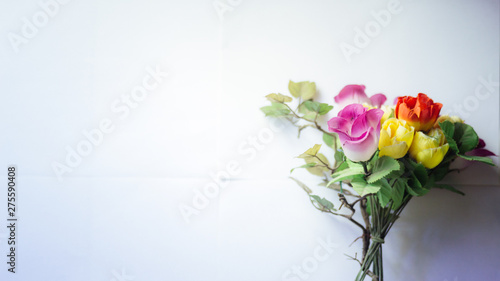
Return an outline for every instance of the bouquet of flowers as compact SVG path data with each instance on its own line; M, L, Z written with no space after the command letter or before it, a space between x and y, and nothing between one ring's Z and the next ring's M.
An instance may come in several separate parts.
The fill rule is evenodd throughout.
M322 144L316 144L297 157L304 159L305 164L292 170L302 168L322 178L322 185L337 192L340 204L337 210L332 202L313 193L311 189L299 180L291 178L306 191L313 206L323 212L344 217L362 230L360 238L363 244L361 257L350 257L361 265L355 280L360 281L368 276L377 281L383 281L382 245L386 236L404 208L413 197L425 195L432 188L446 189L463 195L463 193L452 186L439 182L448 174L465 168L470 160L494 165L489 156L495 155L484 148L485 144L477 135L473 128L457 116L439 115L443 104L435 102L422 92L415 97L403 96L397 98L394 106L383 105L386 101L385 95L379 94L368 97L365 93L365 85L346 85L334 99L340 109L336 117L331 118L327 123L327 130L320 124L321 116L325 115L333 109L332 105L315 101L316 89L315 83L306 81L297 83L290 81L288 87L292 97L276 93L265 96L272 104L261 108L265 115L285 119L298 128L299 136L302 130L311 127L323 133L323 142L328 148L333 150L334 159L329 159L320 151ZM363 221L356 220L353 216L358 208ZM348 213L338 211L343 207L348 209Z

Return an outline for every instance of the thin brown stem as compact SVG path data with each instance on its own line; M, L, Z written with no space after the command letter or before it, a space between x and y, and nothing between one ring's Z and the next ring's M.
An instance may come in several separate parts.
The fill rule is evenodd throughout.
M370 223L369 216L366 210L367 204L367 200L368 199L364 198L360 201L360 207L362 216L366 227L364 232L363 235L363 244L362 261L364 261L370 245L371 229Z

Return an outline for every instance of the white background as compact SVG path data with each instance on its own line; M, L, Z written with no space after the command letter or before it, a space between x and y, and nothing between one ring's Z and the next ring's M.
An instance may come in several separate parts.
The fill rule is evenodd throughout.
M180 280L353 280L359 265L345 257L360 251L360 242L347 247L361 233L350 223L322 214L311 206L305 193L288 178L290 169L302 163L294 157L321 140L317 133L306 129L298 140L294 128L287 126L269 136L270 121L258 109L267 104L264 95L273 92L287 93L288 80L317 82L319 100L330 103L345 84L366 84L368 94L385 93L391 102L396 96L423 93L444 104L443 111L457 113L458 106L464 108L460 115L473 126L494 153L499 154L499 1L446 1L400 0L397 10L378 31L373 29L368 43L347 57L340 48L341 44L355 45L356 29L366 32L381 10L388 10L389 1L264 1L260 0L130 1L68 1L52 7L52 15L47 16L38 1L0 1L0 57L1 127L0 159L5 186L0 194L0 229L0 280ZM439 281L500 280L499 170L478 164L449 181L468 194L464 197L439 189L411 202L385 241L384 254L386 280L434 280ZM17 273L7 273L6 182L8 164L18 169ZM55 162L66 165L67 149L74 149L87 139L82 132L98 129L102 120L110 120L114 129L59 180L53 167ZM213 180L211 175L225 173L227 163L237 164L237 174L195 215L183 216L180 207L190 206ZM148 76L148 67L169 75L126 115L113 108ZM299 170L293 173L317 192L335 202L336 195L318 186L316 179ZM313 253L322 245L318 240L334 241L335 249L319 262ZM300 278L286 273L305 262L308 273ZM26 22L39 24L29 31ZM481 80L494 81L486 88ZM249 143L256 138L256 148Z

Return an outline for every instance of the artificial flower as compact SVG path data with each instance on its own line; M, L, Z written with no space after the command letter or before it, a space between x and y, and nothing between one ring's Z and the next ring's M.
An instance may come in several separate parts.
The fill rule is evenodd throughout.
M380 135L379 146L379 156L388 156L396 159L404 157L408 151L412 143L414 135L414 128L406 123L408 122L403 120L399 120L395 118L391 118L383 123Z
M420 92L417 97L413 97L409 96L398 97L398 101L396 105L395 112L396 118L407 121L410 125L414 127L416 131L427 131L432 128L439 115L439 113L442 107L442 103L435 103L426 95Z
M379 109L373 109L369 110L360 104L352 104L347 106L337 114L339 115L333 118L328 121L329 130L338 134L341 143L346 157L352 161L365 161L369 160L377 149L380 135L380 121L383 114L383 111Z
M412 144L409 150L410 156L425 167L431 169L435 167L441 163L449 148L449 144L446 143L446 139L441 129L434 128L430 130L428 135L421 131L416 132L414 136Z

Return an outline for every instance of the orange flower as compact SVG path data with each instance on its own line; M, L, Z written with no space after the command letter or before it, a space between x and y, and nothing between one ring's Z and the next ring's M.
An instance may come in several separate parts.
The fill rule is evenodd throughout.
M442 105L441 103L435 103L426 95L420 92L417 97L413 97L409 96L398 97L397 104L395 110L395 117L401 120L405 120L412 126L415 128L415 131L427 131L431 129L439 115Z

